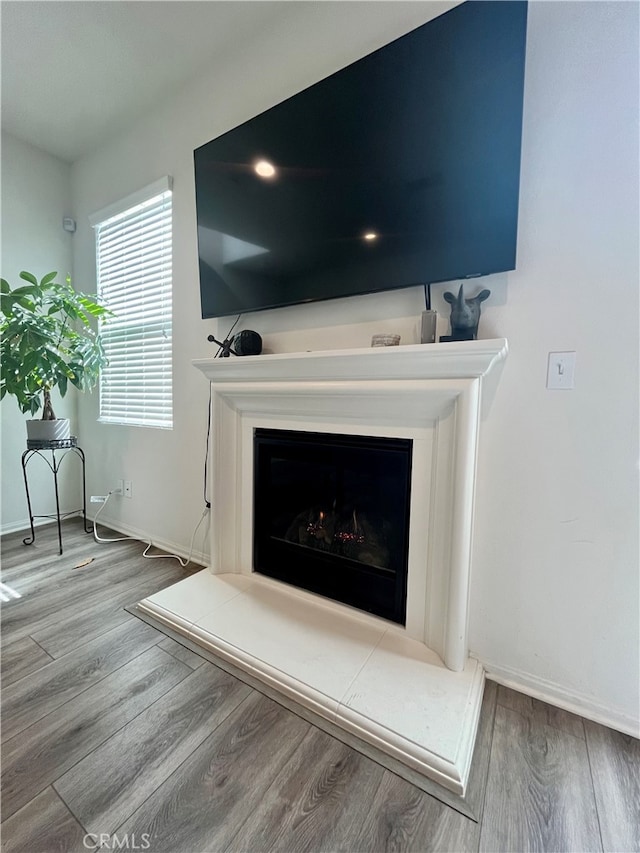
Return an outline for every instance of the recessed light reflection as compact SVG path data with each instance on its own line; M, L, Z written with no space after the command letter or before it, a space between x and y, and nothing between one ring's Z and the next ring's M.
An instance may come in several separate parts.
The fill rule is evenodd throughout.
M363 235L363 239L367 241L373 241L377 239L378 239L378 234L374 232L368 232Z
M254 170L260 177L265 178L271 178L275 176L276 172L275 167L269 162L265 160L259 160L254 166Z

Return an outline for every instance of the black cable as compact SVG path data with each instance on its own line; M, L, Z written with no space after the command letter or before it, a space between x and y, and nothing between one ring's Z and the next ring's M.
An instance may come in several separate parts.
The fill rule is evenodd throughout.
M211 427L211 409L212 397L211 382L209 385L209 395L208 414L207 425L206 444L204 466L204 482L203 495L205 504L208 510L212 507L207 495L207 489L208 481L207 476L208 468L209 450Z
M228 333L226 337L228 339L238 323L242 316L242 314L239 314L236 319Z
M211 509L211 503L207 496L208 474L208 467L209 451L211 431L211 411L212 395L211 382L209 385L209 395L207 425L206 444L205 452L204 471L203 498L207 509ZM239 314L225 338L222 345L211 335L208 336L208 340L213 342L218 343L219 347L214 358L218 358L228 345L230 352L230 336L241 318L243 314Z
M430 283L424 285L425 305L427 311L431 311L431 287Z

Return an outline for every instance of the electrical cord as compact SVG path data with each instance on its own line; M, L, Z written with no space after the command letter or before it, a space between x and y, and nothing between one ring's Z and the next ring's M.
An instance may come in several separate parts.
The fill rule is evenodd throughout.
M204 479L203 496L205 505L207 509L211 509L211 503L208 497L207 490L207 480L208 466L209 448L211 428L211 414L212 392L210 382L209 389L209 395L207 425L206 444L204 466ZM223 343L218 342L212 335L208 335L208 341L218 343L218 349L214 358L221 358L233 351L230 348L232 340L231 336L242 316L241 312L236 318L233 324L226 335Z
M148 551L153 546L150 540L142 556L148 559L169 558L177 559L183 567L187 566L191 559L195 537L198 530L211 506L207 493L208 479L208 464L211 427L211 415L212 389L210 383L209 388L208 414L204 468L203 495L205 507L201 516L193 531L190 544L188 556L185 563L179 555L171 554L148 555ZM97 519L113 494L120 491L112 490L107 493L106 499L97 511L94 518L93 532L95 541L99 543L107 543L125 541L141 541L135 537L128 536L111 538L99 537L97 530ZM228 334L232 332L242 315L240 313ZM216 358L220 353L223 348L219 348Z
M212 387L210 382L209 384L209 395L208 410L207 427L205 452L204 469L204 477L203 492L204 502L207 510L211 508L211 503L208 498L207 492L208 480L208 466L209 450L211 427L211 415L212 393Z
M431 311L431 285L432 284L428 283L424 285L425 307L427 311Z
M96 512L93 522L94 522L94 528L93 532L95 541L102 543L118 542L130 540L137 541L135 537L126 536L114 538L101 538L97 532L97 521L98 517L108 502L111 497L115 492L114 490L108 492L107 497Z
M181 566L185 567L190 563L192 554L195 537L198 530L209 510L209 506L206 506L200 518L193 531L190 543L189 551L186 560L175 554L164 554L152 555L148 554L149 549L153 547L152 541L150 540L142 555L147 559L153 559L170 558L178 560ZM129 536L110 538L104 538L99 536L97 530L97 521L100 514L116 490L108 491L107 497L95 514L93 521L93 531L95 541L99 543L108 543L126 541L141 541L136 537Z
M179 555L171 554L164 554L152 555L148 554L148 551L152 546L151 540L149 543L142 556L148 559L153 559L170 558L177 559L182 567L187 566L191 560L195 536L208 511L206 506L201 516L192 533L188 555L185 562Z

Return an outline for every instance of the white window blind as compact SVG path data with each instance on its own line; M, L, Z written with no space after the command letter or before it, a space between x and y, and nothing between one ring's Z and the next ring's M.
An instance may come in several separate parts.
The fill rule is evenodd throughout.
M91 217L96 230L98 293L114 316L100 323L100 331L109 365L100 372L100 422L166 428L172 428L172 197L169 178L164 180L123 201L127 208L115 213L112 205L108 210L108 218Z

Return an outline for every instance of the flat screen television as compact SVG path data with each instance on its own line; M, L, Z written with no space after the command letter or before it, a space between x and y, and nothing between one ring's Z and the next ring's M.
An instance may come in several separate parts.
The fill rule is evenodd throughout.
M210 318L327 299L484 275L515 269L527 8L526 2L470 0L194 150L202 318Z

